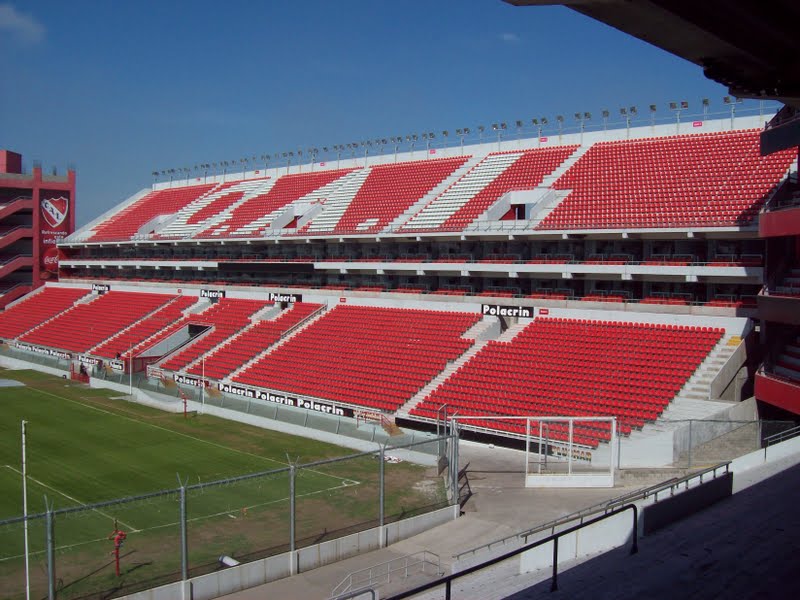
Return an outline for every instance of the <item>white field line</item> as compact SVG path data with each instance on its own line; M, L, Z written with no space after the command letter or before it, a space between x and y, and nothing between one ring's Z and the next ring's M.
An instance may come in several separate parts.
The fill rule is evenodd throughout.
M282 466L289 466L289 464L277 460L229 447L163 427L106 410L39 389L35 388L38 392L87 408L106 414L123 419L166 432L198 442L239 454L278 464ZM324 476L344 481L348 478L333 475L319 471L311 470L311 471Z
M234 510L220 512L187 519L187 523L205 520L220 516L226 515L233 516L233 513L240 513L244 510L248 510L290 500L288 496L283 498L255 504L238 508ZM340 485L303 494L297 494L295 498L300 498L319 494L361 484L353 480L345 480ZM83 546L105 541L109 538L99 538L57 547L54 550L63 551ZM177 520L176 522L159 525L148 528L133 530L129 533L143 533L163 528L172 527L181 524ZM0 563L23 558L24 554L11 556L0 558ZM30 556L44 554L45 550L29 552Z
M82 501L68 494L33 477L28 474L27 478L40 486L53 491L58 494L79 505L84 507L88 507L88 505ZM140 530L136 528L132 525L116 519L107 513L97 508L92 508L91 510L103 516L112 520L116 520L121 524L130 530L131 533L139 532ZM11 465L3 465L21 476L22 476L22 472Z

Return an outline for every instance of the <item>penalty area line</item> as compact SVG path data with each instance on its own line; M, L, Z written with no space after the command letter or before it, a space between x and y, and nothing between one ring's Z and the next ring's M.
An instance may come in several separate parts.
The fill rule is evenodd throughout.
M105 517L116 521L126 527L132 534L141 531L130 524L118 519L101 510L96 508L92 508L84 502L72 496L29 475L26 475L28 479L33 482L60 495L65 498L99 514ZM3 465L21 476L22 476L22 472L11 465Z

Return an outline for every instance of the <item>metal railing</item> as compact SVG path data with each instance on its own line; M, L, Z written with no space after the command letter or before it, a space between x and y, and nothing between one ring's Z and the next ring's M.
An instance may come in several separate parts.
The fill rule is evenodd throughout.
M452 582L466 576L489 567L513 557L551 542L553 543L553 550L551 584L551 591L558 591L558 543L560 538L629 510L632 511L632 541L630 555L638 553L638 507L634 504L628 504L614 510L559 532L506 553L502 555L454 574L447 575L433 582L426 583L409 590L390 596L390 600L398 600L411 597L428 590L445 585L445 599L450 600L452 593Z
M402 574L401 578L408 578L417 568L425 575L426 567L433 570L433 575L440 576L444 574L441 568L440 556L426 550L418 552L394 559L352 572L339 584L334 588L330 596L331 600L343 600L343 598L352 597L355 592L366 593L367 589L391 583L393 574Z
M764 450L773 444L779 443L786 440L791 439L800 435L800 425L787 430L765 437L763 441Z
M610 500L601 502L539 525L481 545L459 553L453 556L454 560L459 560L468 555L474 555L483 550L489 550L493 547L506 544L512 541L521 539L525 542L533 535L549 529L555 532L555 528L569 523L576 520L581 520L587 517L601 512L607 513L622 505L652 497L657 503L659 494L669 490L671 497L682 484L686 490L693 479L697 479L701 482L706 475L711 474L715 479L718 470L724 468L727 474L730 463L724 462L693 473L680 478L672 478L666 481L633 491Z

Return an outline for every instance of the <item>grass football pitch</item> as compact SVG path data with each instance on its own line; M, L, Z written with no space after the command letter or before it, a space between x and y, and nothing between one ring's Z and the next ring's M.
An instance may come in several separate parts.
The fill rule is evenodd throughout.
M194 575L217 569L216 558L225 553L246 560L285 551L289 546L289 481L286 458L302 463L353 454L349 449L205 416L182 417L114 398L118 393L95 389L31 371L0 371L0 377L21 381L27 385L0 389L0 520L22 515L21 420L27 420L28 511L31 515L45 511L45 498L56 509L77 509L57 514L54 525L58 598L111 597L180 578L180 501L177 493L165 493L122 503L113 500L179 487L179 480L195 488L186 495L190 574ZM374 525L378 515L378 463L372 456L298 471L296 482L296 537L300 547ZM443 504L441 485L427 478L423 468L405 463L386 466L385 514L400 517ZM24 597L24 550L22 521L0 525L0 585L5 597ZM31 582L34 596L47 596L45 520L29 520L29 546ZM128 535L120 559L121 577L115 575L112 534L115 524ZM262 471L266 474L221 486L203 484ZM81 508L99 502L108 503L93 509Z

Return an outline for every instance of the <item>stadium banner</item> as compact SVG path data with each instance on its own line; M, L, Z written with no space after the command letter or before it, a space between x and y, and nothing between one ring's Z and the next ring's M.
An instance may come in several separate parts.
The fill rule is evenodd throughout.
M506 317L534 318L534 307L493 305L482 304L481 307L481 311L483 315Z
M56 245L69 234L70 221L68 217L70 209L70 200L67 196L61 195L56 197L47 197L40 199L39 240L40 272L42 277L46 279L58 277L59 260L62 255Z
M163 379L164 377L164 373L162 369L156 366L152 365L148 365L146 369L146 373L148 377Z
M94 367L103 365L103 360L98 358L86 355L79 355L76 360L82 364Z
M226 297L226 291L223 289L208 289L202 288L200 291L200 297L203 298L218 299Z
M274 292L270 292L268 298L269 301L277 303L282 302L291 303L302 302L302 295L300 294L286 293L286 294Z
M209 384L207 380L202 380L199 378L186 375L178 373L174 373L173 378L176 383L196 387L208 387Z
M121 360L108 360L108 365L113 371L118 372L125 372L125 363Z
M249 387L233 385L228 383L220 382L217 387L221 392L252 399L265 401L304 409L336 416L354 417L354 410L346 407L340 407L330 403L280 394Z
M34 353L55 357L59 359L63 359L72 360L72 354L70 353L55 349L38 346L33 345L21 342L17 342L15 347L21 350Z
M92 285L92 291L97 292L97 294L104 294L110 291L112 287L108 284L104 284L94 283Z

